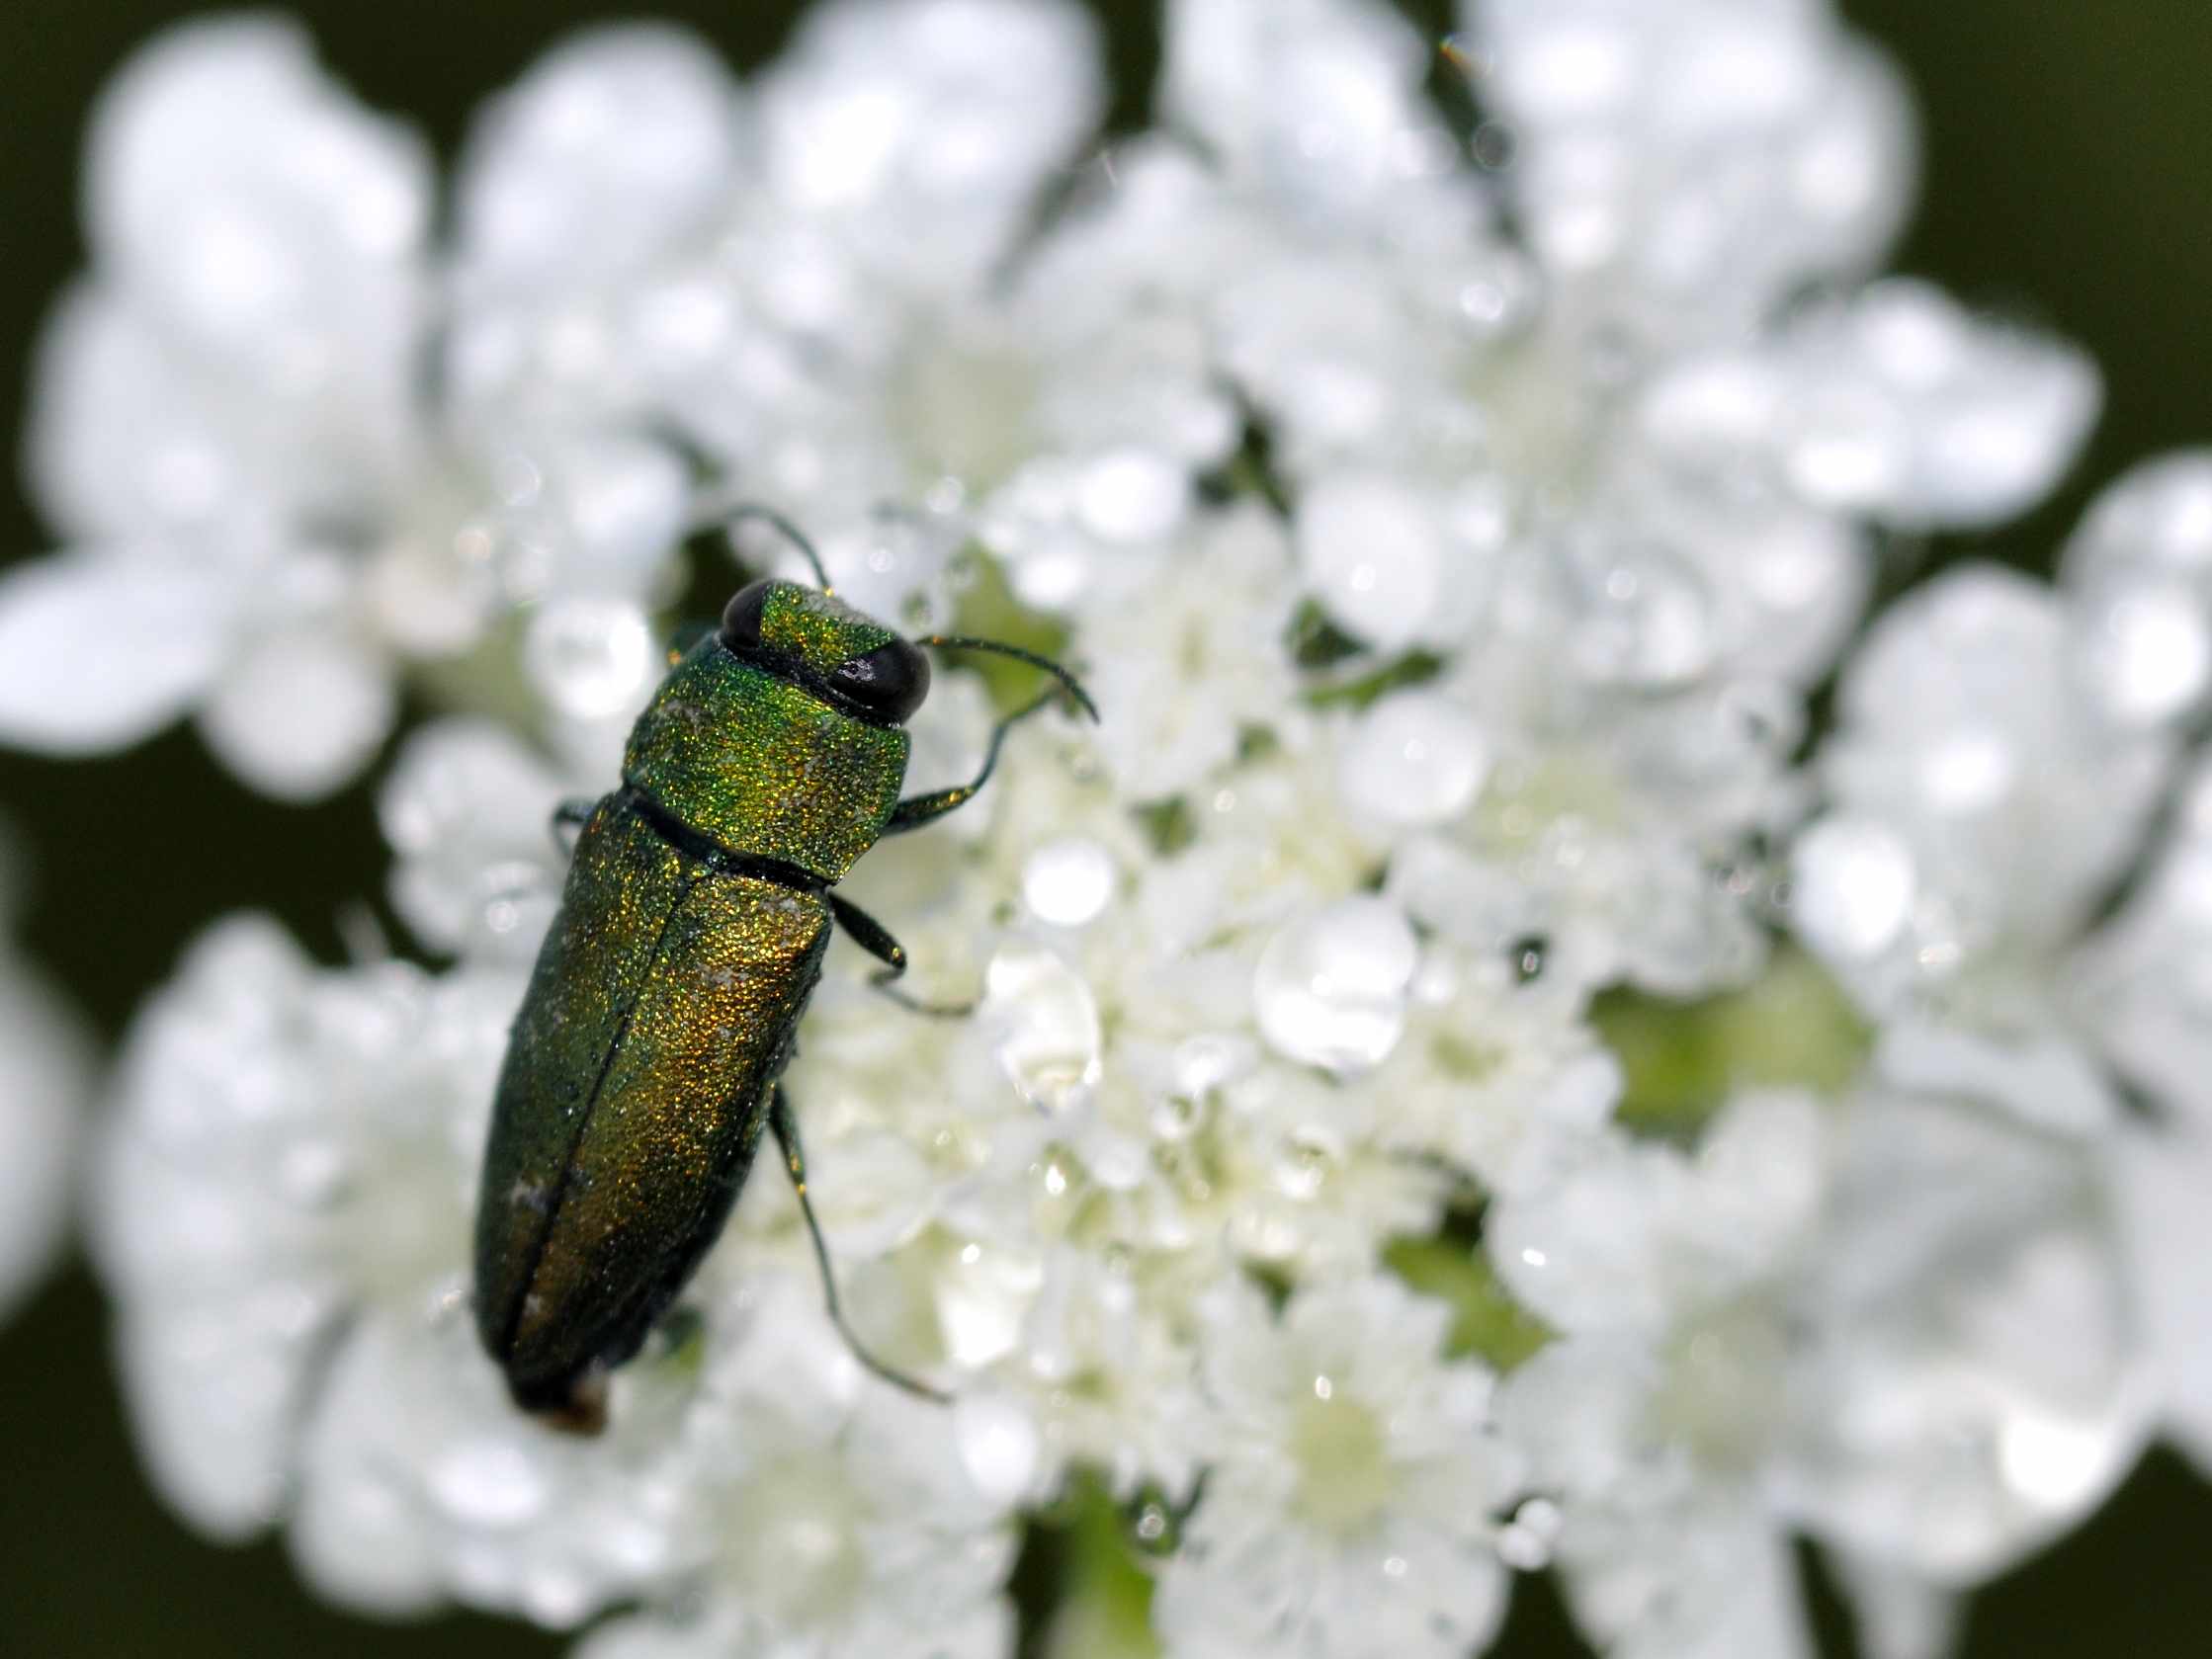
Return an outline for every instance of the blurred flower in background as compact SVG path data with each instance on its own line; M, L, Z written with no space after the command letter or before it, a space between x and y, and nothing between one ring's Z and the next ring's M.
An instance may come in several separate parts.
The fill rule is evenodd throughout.
M214 1537L281 1531L320 1593L378 1613L458 1603L576 1629L586 1659L1009 1653L1009 1574L1025 1525L1082 1540L1027 1613L1051 1654L1464 1655L1491 1641L1518 1572L1554 1569L1589 1641L1622 1656L1810 1654L1792 1536L1822 1546L1880 1659L1942 1653L1964 1594L2092 1513L2156 1434L2212 1457L2211 797L2187 749L2212 686L2212 455L2159 459L2098 499L2050 583L1975 566L1907 586L1909 534L1989 526L2035 504L2072 464L2100 397L2083 353L1880 270L1913 191L1912 112L1894 69L1816 0L1473 0L1443 52L1374 0L1172 0L1153 130L1099 142L1106 86L1088 14L1057 0L833 0L748 83L679 31L632 25L570 39L484 106L440 217L424 146L325 77L298 33L266 18L198 24L156 41L117 76L89 146L91 271L55 310L35 382L35 474L65 549L0 580L0 735L62 754L112 751L186 713L239 778L284 799L327 793L380 755L405 689L427 705L379 785L407 954L319 966L266 917L216 920L128 1034L93 1181L91 1243L117 1301L122 1369L156 1485ZM720 534L734 500L775 506L815 532L841 594L911 628L956 624L1064 655L1097 693L1103 725L1025 727L971 813L866 860L851 887L901 934L926 996L978 1001L972 1020L917 1020L833 970L790 1075L846 1301L871 1344L955 1396L942 1410L891 1393L832 1339L789 1191L758 1179L669 1330L615 1378L608 1439L566 1443L513 1413L468 1330L466 1235L493 1070L560 877L552 803L602 789L690 592L782 553ZM915 724L917 787L969 777L1018 681L949 672Z
M15 951L12 941L0 936L0 1321L5 1321L44 1275L58 1253L68 1228L85 1112L92 1092L92 1045L89 1031L43 974ZM0 929L11 924L19 871L7 839L0 836Z

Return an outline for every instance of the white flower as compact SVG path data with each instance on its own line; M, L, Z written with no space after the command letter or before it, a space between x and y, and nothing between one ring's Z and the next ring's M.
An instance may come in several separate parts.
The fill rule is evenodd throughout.
M2101 1501L2141 1448L2149 1404L2103 1177L2088 1149L2022 1126L1998 1105L1868 1088L1825 1113L1801 1097L1746 1097L1710 1123L1694 1161L1666 1147L1619 1148L1492 1214L1486 1239L1506 1285L1565 1335L1510 1375L1499 1403L1503 1428L1534 1456L1533 1483L1564 1506L1558 1550L1580 1619L1612 1652L1811 1650L1785 1584L1784 1530L1804 1526L1867 1572L1869 1595L1909 1586L1963 1588L2002 1570ZM1758 1566L1742 1585L1721 1564L1740 1554Z
M2144 1445L2151 1401L2104 1161L2095 1148L2064 1135L2022 1128L1992 1090L1943 1098L1875 1090L1851 1102L1823 1243L1799 1293L1800 1369L1788 1391L1799 1428L1789 1454L1788 1503L1814 1531L1859 1554L1958 1588L2007 1568L2092 1510L2128 1470Z
M1580 1018L1582 997L1565 974L1545 974L1537 961L1508 960L1503 954L1472 959L1462 951L1445 948L1430 951L1412 982L1406 1031L1366 1091L1374 1120L1369 1130L1383 1145L1433 1153L1472 1173L1492 1194L1511 1194L1535 1183L1610 1117L1623 1085L1619 1062Z
M613 604L632 613L684 521L687 487L677 457L639 432L572 429L536 419L442 431L433 402L429 160L413 135L363 111L319 74L296 30L265 19L189 26L145 51L113 88L95 124L89 156L95 274L59 307L43 351L33 428L35 478L72 550L15 573L0 591L0 730L16 742L73 754L123 748L189 709L224 763L268 793L307 799L344 784L375 751L394 717L393 670L408 658L452 656L474 644L506 605L553 597L531 631L542 687L561 713L607 713L606 707L570 707L595 664L575 662L578 627ZM626 712L645 689L641 652L612 698Z
M139 55L107 95L90 138L88 214L99 274L62 302L42 354L33 426L34 477L58 528L79 541L76 551L16 573L0 596L0 641L10 670L0 716L11 739L72 753L121 748L197 705L210 740L235 769L262 787L304 796L326 791L364 761L390 722L390 698L371 649L344 616L350 579L340 547L360 512L407 473L414 340L422 325L430 185L427 154L409 132L366 115L318 75L300 35L278 22L229 20L178 33Z
M1493 1550L1491 1512L1513 1494L1514 1460L1485 1428L1490 1378L1479 1366L1440 1358L1448 1310L1420 1300L1390 1280L1368 1278L1296 1292L1275 1316L1257 1291L1241 1285L1220 1287L1208 1302L1203 1369L1218 1434L1206 1489L1160 1581L1155 1618L1169 1653L1199 1659L1272 1651L1313 1659L1362 1655L1458 1655L1487 1647L1504 1609L1505 1573Z
M752 1328L727 1358L710 1357L699 1399L670 1452L685 1472L678 1534L689 1541L698 1591L681 1614L610 1624L581 1645L583 1659L745 1652L809 1659L861 1652L934 1659L1003 1654L1011 1638L1012 1609L1001 1589L1015 1546L1003 1510L977 1490L934 1410L864 1375L822 1317L814 1286L802 1280L766 1287Z
M1842 681L1838 727L1821 755L1832 807L1797 844L1792 913L1800 934L1871 1007L1888 1014L1942 1005L1974 1025L2031 1032L2049 999L2047 977L2058 954L2084 925L2099 894L2135 853L2172 758L2162 735L2113 729L2084 696L2069 651L2071 617L2060 595L2025 578L1981 567L1946 574L1889 611Z
M1101 98L1091 25L1073 6L999 0L852 0L815 9L748 102L698 45L665 30L603 31L562 47L497 106L471 144L464 183L461 260L466 295L456 353L465 403L579 410L603 419L610 403L683 434L708 459L810 526L838 574L863 586L890 564L909 589L944 558L875 519L878 508L955 516L1017 557L1016 582L1034 600L1063 600L1092 553L1151 542L1181 522L1194 473L1227 453L1234 426L1185 319L1149 313L1140 273L1029 260L1027 223L1095 123Z
M1625 0L1466 0L1461 9L1512 143L1517 200L1542 258L1577 289L1595 289L1599 303L1659 331L1719 331L1744 313L1758 319L1797 282L1863 270L1882 254L1912 195L1912 121L1895 73L1874 49L1837 27L1825 0L1747 5L1692 0L1656 8Z
M140 1015L120 1065L117 1111L93 1187L95 1252L125 1314L119 1351L146 1452L164 1494L198 1524L220 1536L248 1536L277 1518L293 1480L296 1438L311 1421L323 1372L353 1344L389 1322L411 1342L431 1341L437 1318L462 1319L468 1205L494 1072L520 985L511 974L473 973L437 982L398 962L348 972L315 970L272 922L245 916L218 925L192 950L178 980Z
M1290 549L1279 521L1255 504L1202 522L1189 541L1122 594L1088 607L1073 645L1094 699L1115 709L1114 721L1102 724L1094 739L1122 800L1144 802L1170 800L1231 767L1248 730L1275 722L1298 696L1297 675L1284 647L1293 608Z

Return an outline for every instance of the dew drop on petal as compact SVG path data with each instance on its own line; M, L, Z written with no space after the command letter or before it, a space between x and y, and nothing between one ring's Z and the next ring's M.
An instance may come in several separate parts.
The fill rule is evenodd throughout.
M1040 1436L1033 1418L1013 1399L992 1391L964 1392L954 1407L953 1435L964 1466L979 1492L1001 1505L1017 1505L1027 1494L1037 1471L1041 1450Z
M1363 715L1345 745L1338 767L1338 788L1353 810L1398 825L1434 825L1455 816L1474 799L1487 774L1489 761L1479 728L1465 711L1441 696L1413 690L1381 700Z
M2212 641L2204 615L2187 590L2176 585L2135 586L2114 596L2090 622L2083 662L2090 690L2104 710L2117 721L2130 726L2154 725L2181 714L2199 700L2212 678Z
M1881 953L1898 938L1909 920L1915 893L1915 872L1912 852L1900 837L1882 825L1859 819L1829 818L1814 826L1799 840L1792 862L1792 907L1798 932L1817 951L1832 959L1866 958Z
M1186 1039L1176 1047L1172 1064L1176 1086L1193 1097L1204 1097L1251 1069L1257 1053L1246 1038L1224 1034L1204 1034Z
M1402 648L1417 639L1437 606L1447 554L1439 530L1416 492L1383 477L1340 477L1315 484L1301 504L1297 525L1298 552L1312 590L1333 618L1362 639L1382 650Z
M1264 1037L1288 1058L1338 1072L1357 1072L1378 1064L1396 1044L1404 1028L1405 998L1417 963L1417 946L1410 926L1397 906L1376 897L1360 896L1339 901L1283 928L1268 945L1254 973L1255 1011Z
M567 599L547 606L531 622L523 654L531 679L559 711L575 718L597 718L618 714L642 703L655 664L651 633L644 616L635 604L587 597Z
M1116 872L1111 855L1098 842L1082 837L1067 837L1045 844L1030 855L1023 865L1022 888L1025 904L1039 919L1060 927L1078 928L1097 918L1112 896Z
M1087 981L1055 953L1033 942L1016 939L999 947L985 969L982 1014L995 1037L994 1053L1005 1074L1025 1100L1047 1112L1070 1110L1099 1078L1102 1033L1096 1005Z
M1085 529L1102 540L1119 543L1145 541L1166 535L1180 522L1188 506L1189 486L1185 471L1164 456L1145 449L1123 449L1098 457L1083 473L1077 492L1078 513Z

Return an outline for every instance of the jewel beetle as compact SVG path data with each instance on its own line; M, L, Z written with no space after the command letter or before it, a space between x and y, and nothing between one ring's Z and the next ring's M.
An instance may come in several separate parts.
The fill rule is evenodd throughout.
M864 1364L909 1389L932 1391L877 1363L843 1325L828 1256L808 1201L793 1105L781 1079L835 926L883 962L874 978L887 989L905 970L906 954L888 931L833 889L876 840L930 824L970 800L989 779L1006 731L1063 695L1098 718L1083 688L1059 664L1003 642L940 635L911 641L836 599L810 544L783 518L759 507L731 515L767 520L808 557L820 586L769 579L745 585L727 604L720 628L676 661L630 733L618 788L597 801L563 805L558 822L578 828L560 904L536 960L498 1078L476 1213L473 1309L478 1334L518 1405L555 1426L589 1434L604 1426L606 1373L637 1354L723 1228L765 1131L774 1134L803 1206L832 1317ZM911 740L903 728L930 687L925 647L998 652L1040 667L1059 684L997 724L978 776L966 785L900 797Z

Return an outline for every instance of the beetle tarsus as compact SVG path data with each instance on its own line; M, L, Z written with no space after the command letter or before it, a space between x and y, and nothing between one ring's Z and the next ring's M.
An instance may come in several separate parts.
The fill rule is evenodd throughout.
M771 1092L770 1124L780 1147L808 1229L821 1279L828 1317L853 1355L870 1372L911 1394L938 1404L950 1403L948 1394L899 1370L875 1357L849 1326L842 1311L829 1254L808 1193L804 1159L795 1117L787 1092L779 1085Z
M897 970L884 969L870 975L871 987L904 1010L926 1018L949 1020L967 1019L975 1013L978 1005L974 1000L951 1003L931 1002L918 998L898 987L894 982L900 976Z
M605 1368L594 1366L570 1383L564 1397L548 1403L530 1402L527 1406L533 1416L546 1427L558 1433L585 1438L597 1437L604 1432L608 1419L608 1382Z

